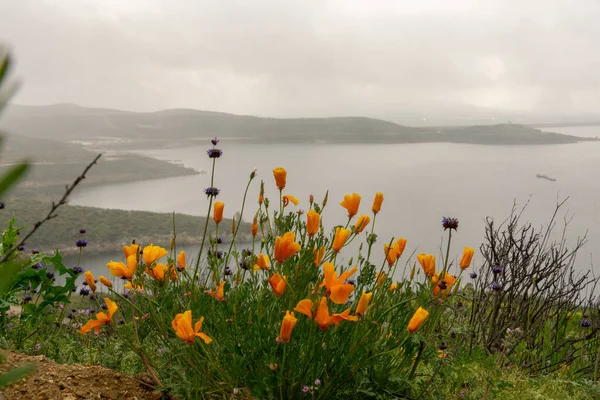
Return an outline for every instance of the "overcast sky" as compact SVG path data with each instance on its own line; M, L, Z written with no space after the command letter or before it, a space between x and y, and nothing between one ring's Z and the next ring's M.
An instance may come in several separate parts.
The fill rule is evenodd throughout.
M600 0L559 0L411 0L268 1L254 0L0 0L0 40L11 47L17 61L15 74L24 82L15 101L22 104L47 104L63 102L140 111L182 107L268 116L317 116L350 115L391 116L409 111L428 113L469 110L471 106L534 113L588 114L600 111Z

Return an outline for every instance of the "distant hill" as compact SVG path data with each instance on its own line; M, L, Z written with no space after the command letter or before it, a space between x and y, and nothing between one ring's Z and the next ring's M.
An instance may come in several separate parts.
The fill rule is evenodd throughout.
M570 143L586 140L578 137L543 132L534 128L513 124L486 126L436 128L423 128L409 127L378 119L359 117L309 118L282 119L257 117L187 109L179 109L142 113L107 109L89 108L71 104L59 104L48 106L31 106L11 105L5 112L0 126L15 134L39 138L83 143L90 147L105 148L178 147L193 144L197 140L215 136L262 143L407 143L444 142L490 144L543 144Z

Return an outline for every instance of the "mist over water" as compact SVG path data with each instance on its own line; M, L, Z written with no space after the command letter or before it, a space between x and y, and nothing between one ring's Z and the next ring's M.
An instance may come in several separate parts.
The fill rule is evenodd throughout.
M357 192L363 197L359 213L369 214L374 193L381 190L386 197L376 223L378 238L374 253L378 262L383 260L383 246L392 236L408 238L408 243L402 260L414 262L411 252L441 254L440 245L443 234L441 223L443 215L460 219L459 231L453 237L453 255L458 259L464 246L479 247L483 240L485 217L492 217L499 222L507 218L515 201L519 209L530 201L521 221L531 221L537 228L548 222L558 201L570 197L558 216L557 234L561 233L564 218L570 219L567 235L568 243L574 244L577 237L587 234L588 242L579 255L577 262L578 270L590 269L590 260L599 257L600 230L600 143L591 142L563 145L529 146L491 146L445 143L398 145L254 145L225 140L218 144L224 154L217 162L214 185L222 190L217 199L225 202L225 216L230 217L241 208L243 194L251 171L256 166L258 173L249 190L243 220L250 221L257 209L257 200L261 178L265 181L267 195L273 206L278 207L278 195L272 175L273 167L284 166L288 172L288 185L283 192L300 198L299 207L288 206L289 210L308 209L308 198L311 193L319 204L329 189L329 202L323 214L323 222L327 228L346 223L345 210L338 204L346 193ZM207 174L81 189L71 197L71 204L98 207L207 215L208 201L202 190L210 185L210 173ZM139 153L164 160L180 162L187 166L210 172L211 161L205 154L210 145L207 139L207 146L145 151ZM561 128L564 133L600 136L600 127ZM342 250L342 259L347 261L356 254L356 248ZM536 173L556 178L555 182L537 178ZM481 261L480 255L476 252L475 265Z

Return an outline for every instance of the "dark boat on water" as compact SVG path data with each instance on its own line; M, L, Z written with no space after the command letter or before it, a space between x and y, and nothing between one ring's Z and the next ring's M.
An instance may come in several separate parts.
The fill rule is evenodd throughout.
M541 179L545 179L549 181L554 182L556 181L556 179L543 174L537 174L536 177Z

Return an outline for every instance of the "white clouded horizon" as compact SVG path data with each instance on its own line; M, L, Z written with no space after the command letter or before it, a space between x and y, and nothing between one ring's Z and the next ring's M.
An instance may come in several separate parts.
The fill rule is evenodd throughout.
M259 0L246 1L125 0L6 0L0 3L0 41L10 45L16 60L15 73L24 83L15 101L24 104L48 104L65 102L138 111L149 111L171 108L192 108L246 114L289 117L308 116L364 115L393 118L408 113L432 114L474 110L479 107L525 113L578 115L600 111L600 53L596 48L600 38L600 3L594 0L566 1L434 1L291 1Z

